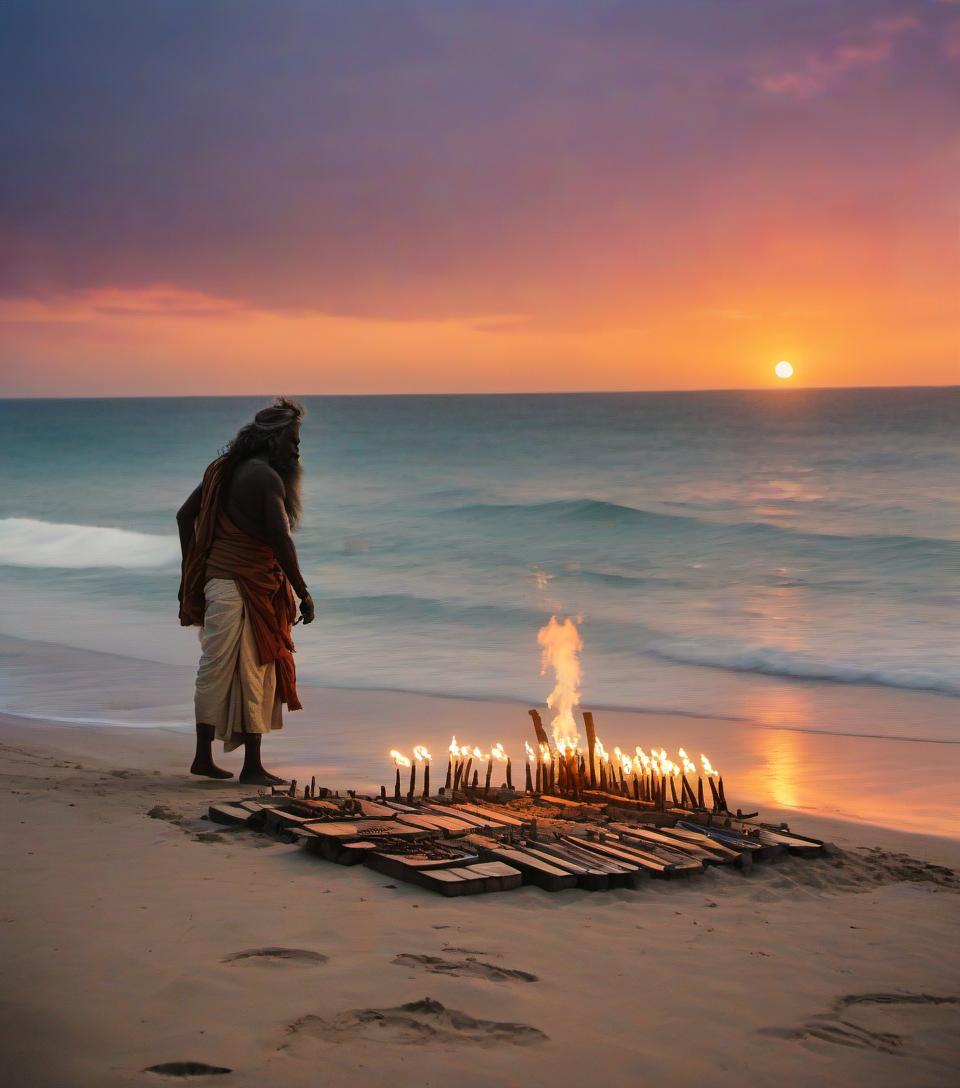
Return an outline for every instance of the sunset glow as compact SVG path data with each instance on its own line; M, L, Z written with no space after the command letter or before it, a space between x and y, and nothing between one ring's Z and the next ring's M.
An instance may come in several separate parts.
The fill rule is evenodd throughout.
M104 30L76 4L8 5L0 20L12 61L0 73L11 109L0 120L6 154L0 229L6 259L0 278L0 395L422 392L768 387L778 383L770 358L803 359L794 386L948 384L957 382L956 119L960 10L944 2L886 14L868 4L811 2L800 20L759 0L716 6L605 4L585 20L574 4L480 5L451 0L409 16L400 5L377 10L375 35L363 5L271 5L267 19L252 5L231 6L229 18L197 20L189 5L159 5Z
M791 363L787 361L779 361L775 367L775 372L778 378L785 380L792 378L794 373L794 369Z

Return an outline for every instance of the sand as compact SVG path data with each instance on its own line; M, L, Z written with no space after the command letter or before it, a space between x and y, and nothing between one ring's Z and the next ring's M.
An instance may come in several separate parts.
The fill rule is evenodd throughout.
M240 797L249 790L183 776L189 737L176 731L66 726L0 715L3 764L2 1046L5 1084L54 1088L191 1083L233 1085L579 1085L599 1081L688 1085L727 1081L743 1085L948 1085L960 1076L960 883L940 866L960 869L959 842L793 813L792 825L838 844L830 859L759 864L748 876L725 868L692 879L596 894L574 891L552 895L532 889L450 901L360 868L337 867L260 836L218 827L201 818L209 802ZM178 1073L208 1073L186 1082Z

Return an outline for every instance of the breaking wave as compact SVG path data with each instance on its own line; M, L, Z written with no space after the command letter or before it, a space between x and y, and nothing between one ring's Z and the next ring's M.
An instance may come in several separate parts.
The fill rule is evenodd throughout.
M48 522L29 518L0 518L0 565L29 568L54 568L69 569L114 568L140 569L167 566L178 562L180 557L179 541L174 537L149 534L117 528Z
M580 498L515 504L480 503L461 506L443 511L448 515L487 519L543 520L556 519L571 523L606 525L621 529L631 528L660 529L676 532L685 530L711 534L735 534L747 538L802 541L840 547L847 545L888 556L956 560L960 557L960 541L946 537L932 537L901 534L820 533L757 521L726 521L689 514L664 513L598 499Z
M923 690L960 697L960 667L952 667L947 661L940 667L889 664L880 666L857 662L827 661L773 647L732 648L724 649L714 644L687 639L673 639L647 645L646 651L651 656L679 664L690 664L713 668L781 677L853 684L866 684L905 689Z

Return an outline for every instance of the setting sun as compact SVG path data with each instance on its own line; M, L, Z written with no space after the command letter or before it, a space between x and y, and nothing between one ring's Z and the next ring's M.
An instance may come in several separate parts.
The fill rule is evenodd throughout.
M787 361L779 361L775 367L775 372L778 378L785 380L791 378L794 372L794 369L791 363Z

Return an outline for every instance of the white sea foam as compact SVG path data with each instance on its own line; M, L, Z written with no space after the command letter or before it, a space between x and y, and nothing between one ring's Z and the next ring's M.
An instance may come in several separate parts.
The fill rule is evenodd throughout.
M139 569L169 566L179 560L179 542L175 537L149 534L110 527L55 523L29 518L0 518L0 565L34 568L120 568Z

